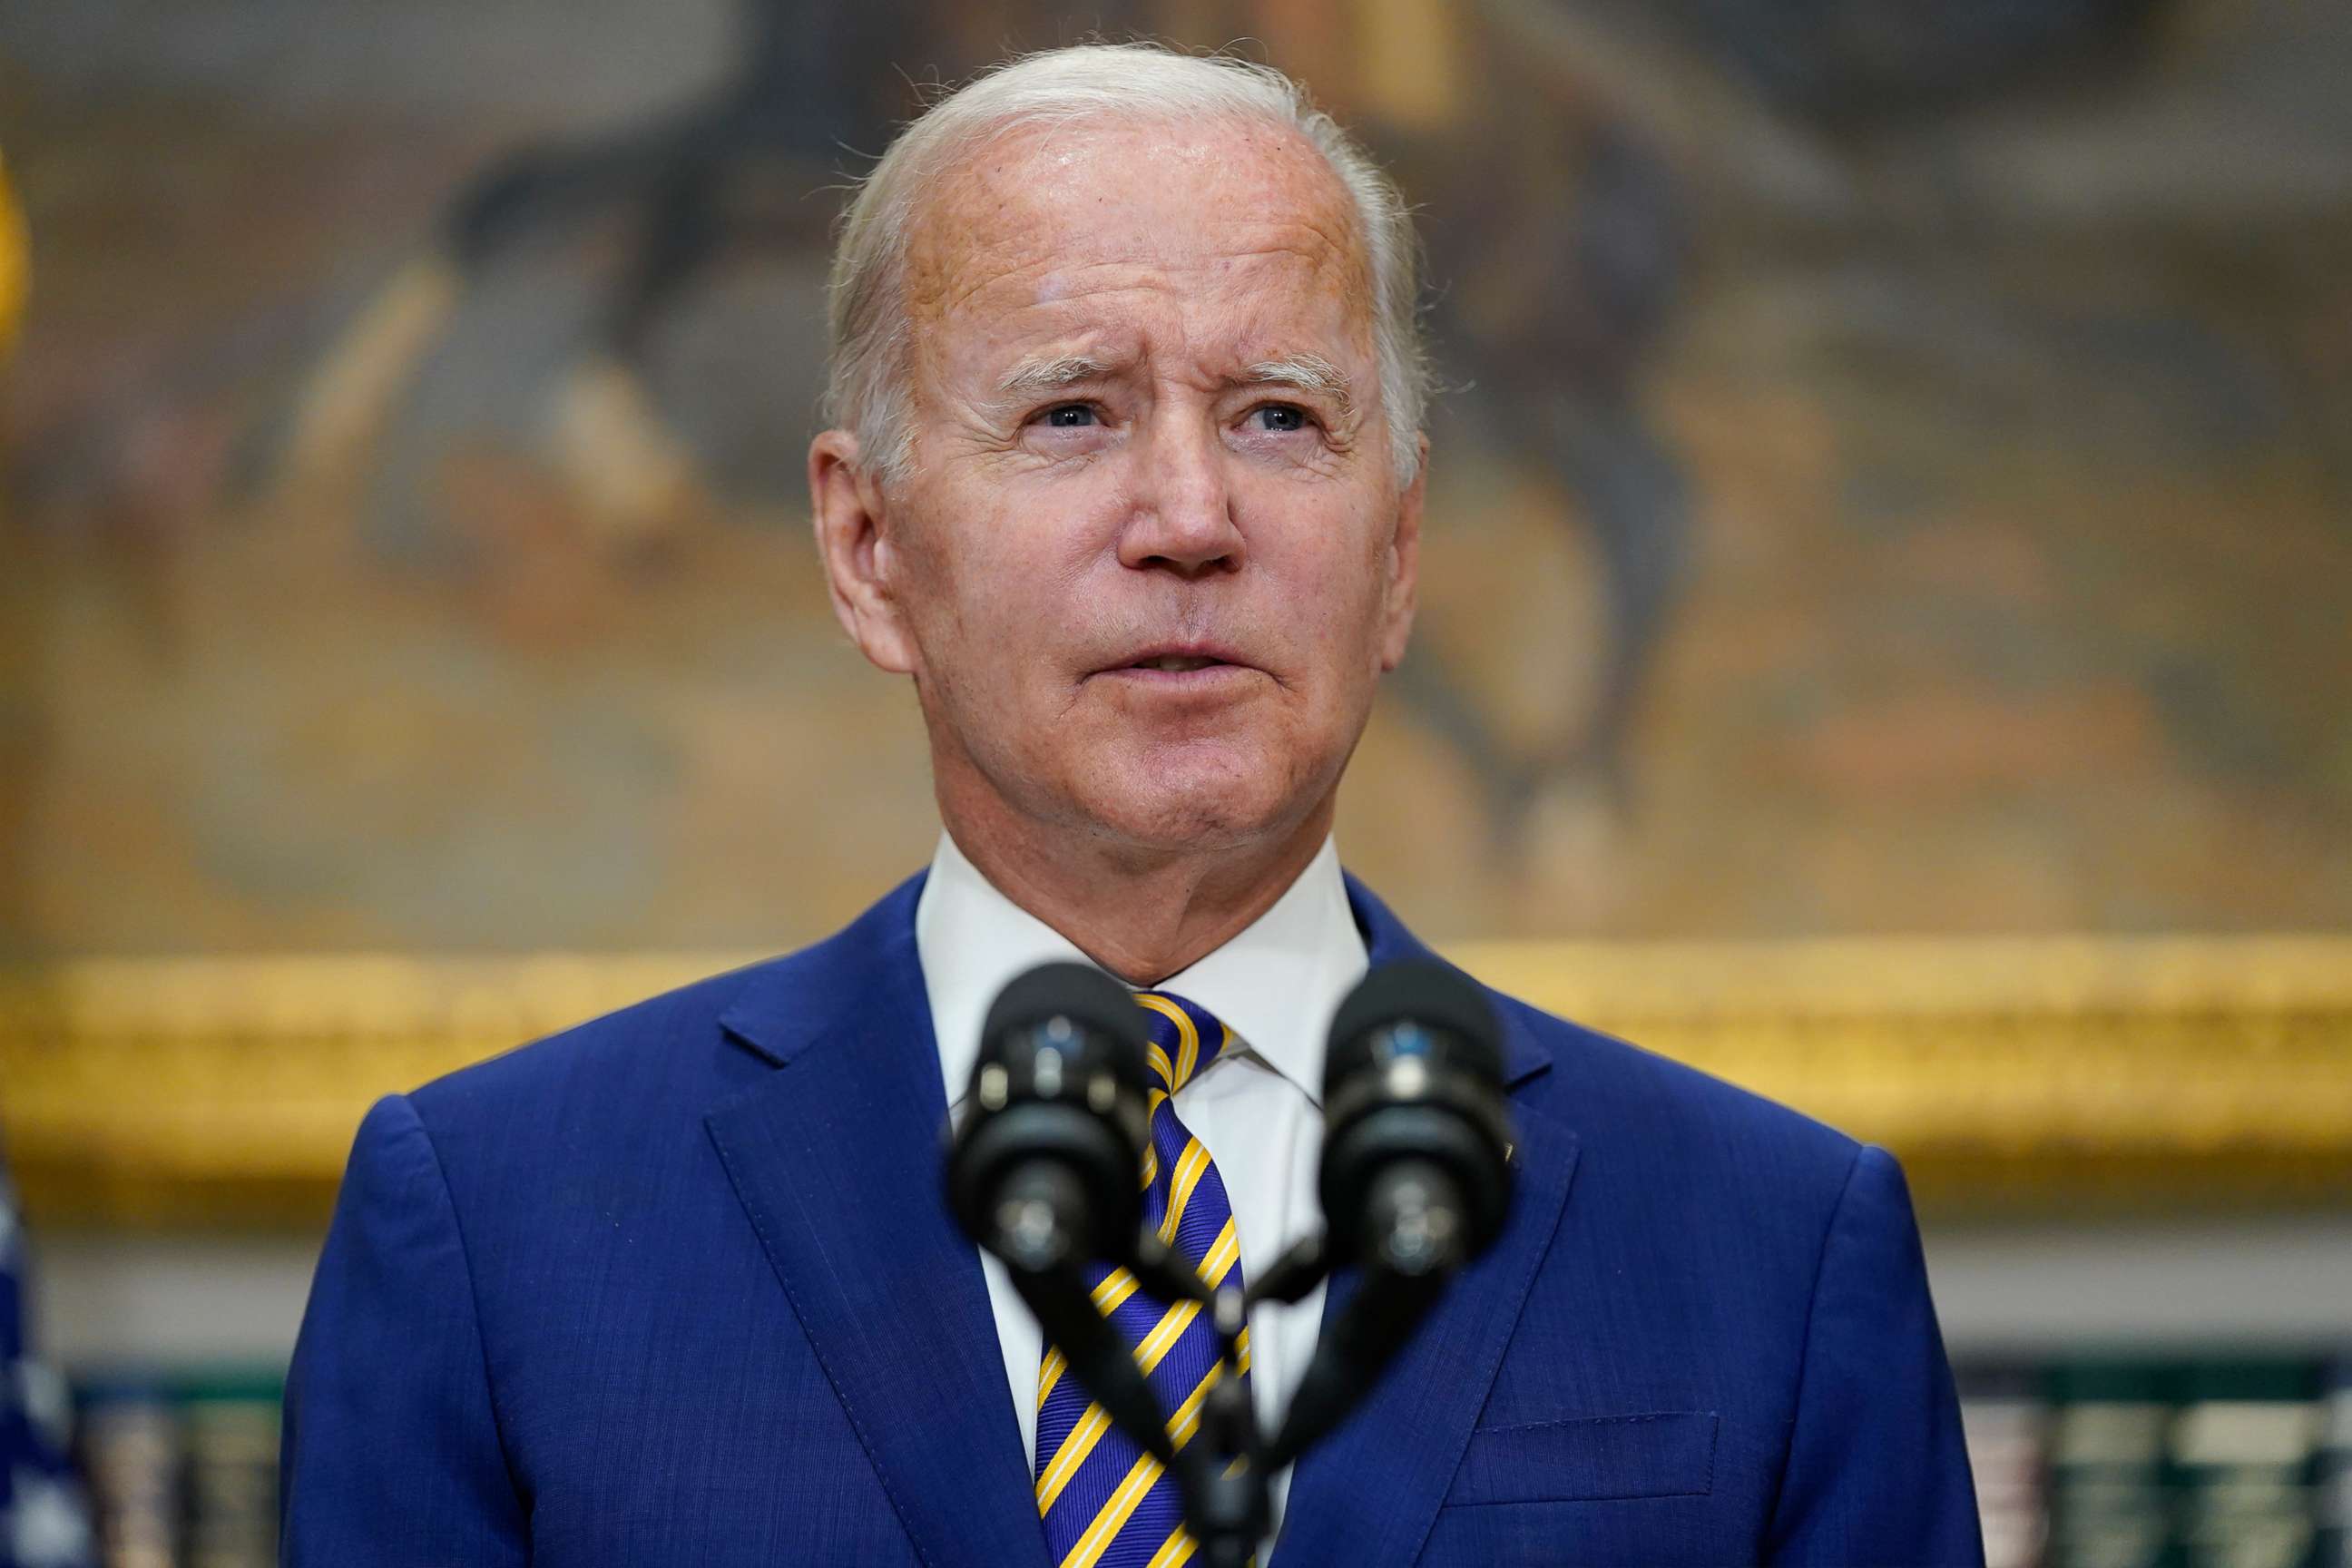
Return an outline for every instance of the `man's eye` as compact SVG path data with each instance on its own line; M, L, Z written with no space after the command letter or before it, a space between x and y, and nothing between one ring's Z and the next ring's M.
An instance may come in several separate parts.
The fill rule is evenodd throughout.
M1091 405L1081 404L1069 404L1055 406L1045 413L1042 422L1048 427L1070 428L1088 426L1097 423L1095 412Z
M1265 405L1252 411L1252 416L1260 419L1262 429L1274 433L1293 433L1306 428L1308 423L1308 416L1303 408L1289 405Z

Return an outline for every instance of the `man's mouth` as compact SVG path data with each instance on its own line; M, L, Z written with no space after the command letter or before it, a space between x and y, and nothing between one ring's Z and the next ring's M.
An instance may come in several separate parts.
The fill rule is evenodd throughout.
M1160 655L1138 660L1126 668L1181 673L1194 671L1223 664L1226 661L1205 656L1174 655Z
M1171 691L1222 689L1234 678L1251 673L1255 667L1243 660L1237 649L1217 644L1193 642L1141 650L1123 662L1107 666L1097 674L1126 678Z

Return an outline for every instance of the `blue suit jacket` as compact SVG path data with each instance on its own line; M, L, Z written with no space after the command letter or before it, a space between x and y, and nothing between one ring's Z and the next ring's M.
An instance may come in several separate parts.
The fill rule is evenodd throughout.
M686 988L376 1104L360 1129L290 1372L284 1449L285 1561L324 1568L359 1564L742 1568L829 1563L1042 1565L1046 1553L977 1255L944 1213L938 1175L946 1102L912 931L918 879L818 947ZM1463 1276L1366 1404L1297 1468L1276 1564L1978 1563L1981 1547L1956 1407L1903 1177L1889 1156L1769 1103L1608 1037L1499 997L1519 1147L1515 1207L1499 1243ZM1426 952L1381 905L1351 880L1349 894L1376 965Z

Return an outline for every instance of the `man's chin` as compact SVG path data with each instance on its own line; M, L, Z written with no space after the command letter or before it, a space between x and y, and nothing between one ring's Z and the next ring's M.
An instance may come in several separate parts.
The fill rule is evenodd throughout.
M1078 804L1081 814L1099 834L1144 848L1160 851L1211 851L1265 841L1291 830L1313 806L1263 769L1204 763L1200 759L1160 759L1157 763L1118 770L1108 780L1094 781Z

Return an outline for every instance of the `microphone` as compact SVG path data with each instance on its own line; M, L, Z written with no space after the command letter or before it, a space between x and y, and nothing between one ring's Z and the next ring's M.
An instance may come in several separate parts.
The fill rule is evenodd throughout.
M1205 1442L1176 1452L1161 1409L1132 1351L1091 1300L1086 1266L1102 1261L1129 1268L1148 1289L1207 1294L1197 1276L1146 1251L1142 1229L1142 1163L1150 1131L1147 1068L1148 1025L1127 988L1085 963L1055 963L1029 971L1008 984L988 1011L961 1125L950 1138L944 1168L947 1205L963 1231L1005 1263L1010 1279L1077 1380L1121 1430L1178 1475L1189 1499L1208 1499Z
M1003 989L987 1015L961 1128L951 1136L945 1171L948 1205L964 1231L1021 1274L1045 1275L1097 1258L1122 1260L1135 1250L1141 1220L1140 1166L1150 1132L1146 1070L1148 1029L1128 990L1099 970L1077 963L1055 963L1026 972Z
M1512 1131L1505 1103L1499 1026L1482 989L1454 970L1431 962L1374 970L1344 1002L1333 1025L1323 1086L1326 1130L1319 1188L1327 1231L1290 1250L1243 1294L1213 1292L1191 1267L1143 1229L1141 1167L1150 1135L1147 1022L1125 986L1085 963L1049 963L1014 979L988 1013L961 1127L950 1134L944 1170L947 1204L962 1230L1005 1264L1012 1281L1077 1379L1115 1424L1176 1476L1204 1563L1241 1564L1265 1532L1268 1479L1341 1421L1435 1304L1451 1276L1495 1241L1508 1214ZM1195 1439L1179 1451L1133 1351L1091 1301L1087 1264L1122 1265L1156 1297L1196 1301L1213 1311L1229 1365L1251 1303L1299 1300L1334 1268L1357 1267L1361 1279L1328 1325L1273 1442L1259 1437L1236 1377L1214 1389Z
M1270 1296L1294 1300L1325 1268L1358 1267L1361 1282L1321 1338L1265 1461L1269 1471L1289 1462L1344 1418L1433 1306L1450 1276L1493 1243L1507 1216L1512 1132L1504 1098L1500 1028L1483 990L1455 970L1429 961L1374 969L1342 1005L1333 1024L1325 1072L1326 1134L1318 1189L1328 1228L1320 1247L1306 1247L1259 1288Z
M1326 1138L1319 1190L1336 1264L1356 1264L1410 1278L1451 1272L1484 1250L1500 1233L1509 1197L1512 1136L1505 1104L1499 1026L1484 992L1459 972L1439 963L1415 961L1374 970L1344 1002L1334 1022L1325 1073Z

